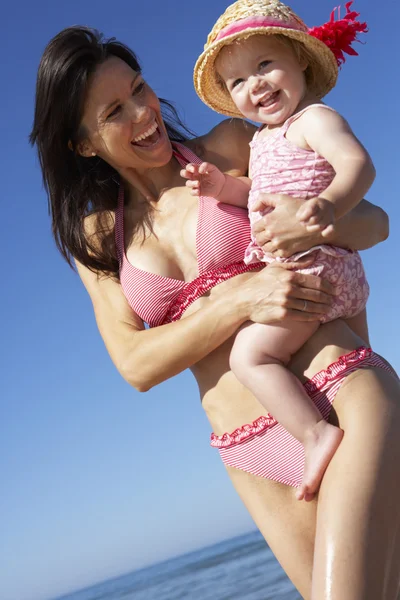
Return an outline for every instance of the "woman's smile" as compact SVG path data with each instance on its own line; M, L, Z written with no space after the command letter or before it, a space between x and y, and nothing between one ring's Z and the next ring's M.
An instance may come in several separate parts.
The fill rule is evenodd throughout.
M153 151L159 146L165 142L166 138L164 130L160 127L156 120L155 120L146 127L143 132L136 136L131 142L133 146Z

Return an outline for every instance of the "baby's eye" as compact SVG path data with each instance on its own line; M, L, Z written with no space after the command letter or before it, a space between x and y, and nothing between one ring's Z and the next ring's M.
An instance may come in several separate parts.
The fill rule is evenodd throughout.
M244 81L243 79L236 79L231 85L231 89L233 89L238 86L238 85Z
M260 70L267 68L271 63L271 61L267 60L260 62L259 67Z

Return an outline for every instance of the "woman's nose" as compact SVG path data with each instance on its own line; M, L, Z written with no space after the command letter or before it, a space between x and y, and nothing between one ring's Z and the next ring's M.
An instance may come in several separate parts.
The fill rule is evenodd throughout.
M129 118L135 123L140 123L141 121L145 121L149 119L151 111L149 107L145 104L141 104L133 100L129 103L128 112Z

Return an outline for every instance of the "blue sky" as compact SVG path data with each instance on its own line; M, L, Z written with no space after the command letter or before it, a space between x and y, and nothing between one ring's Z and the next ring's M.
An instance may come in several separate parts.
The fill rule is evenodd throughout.
M1 132L2 231L0 238L3 272L0 300L2 351L0 389L0 538L0 597L4 600L41 600L254 528L253 524L235 494L215 451L208 447L210 429L201 408L195 382L188 371L143 395L126 385L113 366L96 329L90 301L77 276L61 260L52 241L46 199L36 158L27 141L32 121L36 69L46 42L62 28L75 24L91 25L131 46L140 57L147 78L158 94L175 102L188 125L198 133L204 133L221 119L200 103L192 88L192 68L213 23L226 6L225 0L113 3L102 0L55 2L7 2L2 9L1 64ZM357 1L370 27L366 45L359 46L360 58L349 59L328 102L345 115L373 157L379 175L368 197L390 213L392 234L390 240L363 255L372 291L368 309L372 344L396 366L400 367L399 328L396 309L400 290L395 270L390 280L389 270L400 254L396 239L400 218L395 169L399 167L398 138L398 100L395 81L398 76L398 40L388 24L388 15L370 0ZM294 1L292 5L310 26L327 21L332 5L326 0ZM399 23L399 5L392 4L392 22Z

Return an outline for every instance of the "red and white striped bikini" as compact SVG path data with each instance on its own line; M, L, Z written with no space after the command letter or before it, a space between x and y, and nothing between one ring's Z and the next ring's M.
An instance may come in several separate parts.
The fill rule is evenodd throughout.
M243 258L250 239L250 226L246 209L220 203L212 198L200 197L196 238L196 245L199 275L193 281L187 282L148 272L133 266L127 260L124 245L124 192L121 185L116 213L115 232L120 269L120 280L123 291L133 311L152 327L158 326L178 320L189 306L211 288L236 275L257 268L258 264L246 265ZM225 464L259 476L294 486L300 485L304 468L303 446L268 414L261 416L251 424L240 427L233 432L218 436L211 434L211 445L219 450L222 459ZM328 418L334 398L346 376L360 368L378 367L394 373L380 357L367 348L361 348L342 357L325 370L318 373L305 384L305 389L324 417ZM199 165L202 161L182 144L174 143L174 154L182 167L191 162Z
M226 465L244 470L255 475L283 483L295 487L300 486L304 471L304 449L301 443L293 437L271 416L260 416L253 423L240 427L231 433L220 436L211 435L211 445L219 449L222 460ZM304 384L306 392L316 405L324 418L328 419L336 394L346 377L358 369L377 367L386 370L396 377L396 373L377 355L369 348L362 347L341 357L325 369L319 372Z
M119 196L115 225L116 243L120 267L120 280L123 291L132 309L147 323L152 327L179 320L186 309L197 299L214 286L238 274L260 268L260 265L247 265L243 262L245 250L250 238L250 226L246 209L220 203L213 198L199 197L198 219L196 235L196 246L199 275L193 281L187 282L144 271L130 264L127 259L124 246L124 227L123 223L124 191L121 185ZM174 143L174 154L182 167L191 162L198 164L202 162L194 153L181 144Z

